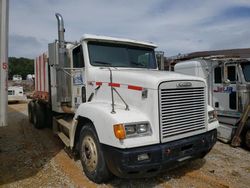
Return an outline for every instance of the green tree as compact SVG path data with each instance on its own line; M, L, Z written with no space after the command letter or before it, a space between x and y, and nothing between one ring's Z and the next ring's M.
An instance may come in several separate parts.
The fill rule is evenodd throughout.
M29 74L34 74L34 61L33 59L23 58L24 57L19 58L13 57L9 57L9 68L8 73L9 79L12 79L13 75L17 75L15 74L21 75L23 79L26 79L26 76Z

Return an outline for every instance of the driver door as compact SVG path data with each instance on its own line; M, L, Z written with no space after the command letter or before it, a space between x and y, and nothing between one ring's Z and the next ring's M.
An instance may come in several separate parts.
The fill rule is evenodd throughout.
M214 77L213 82L213 107L217 110L219 115L230 115L230 112L234 112L237 111L237 102L236 83L237 79L236 66L232 64L221 64L214 67L213 72Z

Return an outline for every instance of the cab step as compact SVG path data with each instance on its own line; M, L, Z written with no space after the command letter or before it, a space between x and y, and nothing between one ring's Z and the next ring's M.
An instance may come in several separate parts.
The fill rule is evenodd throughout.
M70 121L69 122L61 118L55 118L54 116L54 122L56 123L53 123L53 129L54 133L58 135L61 140L62 140L66 147L70 147L70 141L69 137L65 134L62 128L64 128L68 130L69 132L72 127L71 124L72 124L72 120Z
M62 126L69 130L71 129L71 125L72 121L70 122L67 121L63 119L56 119L57 123Z
M56 133L63 142L67 148L68 147L70 146L70 139L62 132L58 132Z

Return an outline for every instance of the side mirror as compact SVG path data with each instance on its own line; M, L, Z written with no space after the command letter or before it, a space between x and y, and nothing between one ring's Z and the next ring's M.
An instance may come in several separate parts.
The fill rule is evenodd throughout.
M231 83L232 82L228 79L225 79L223 83L225 86L229 86Z

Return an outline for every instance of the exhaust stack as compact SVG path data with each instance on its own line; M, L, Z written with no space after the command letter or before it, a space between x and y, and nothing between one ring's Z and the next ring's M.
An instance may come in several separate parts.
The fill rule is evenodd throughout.
M65 52L65 46L64 42L65 44L64 36L65 28L64 30L64 25L63 16L62 18L61 14L57 13L55 15L57 19L58 27L58 37L59 45L59 49L64 49ZM60 50L59 53L60 55Z
M65 32L64 25L63 17L58 13L55 14L58 24L58 46L58 53L59 63L57 71L57 84L58 88L57 93L58 102L61 102L61 105L67 105L68 101L69 103L71 98L70 95L68 81L67 75L65 73L63 69L66 67L67 67L65 60L65 54L66 50L65 46L64 33Z

